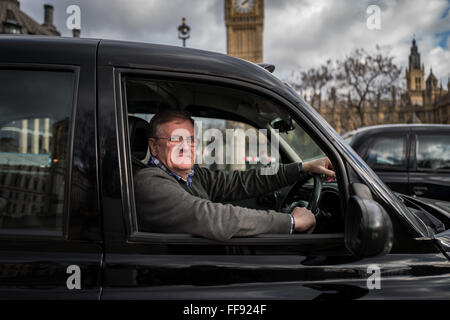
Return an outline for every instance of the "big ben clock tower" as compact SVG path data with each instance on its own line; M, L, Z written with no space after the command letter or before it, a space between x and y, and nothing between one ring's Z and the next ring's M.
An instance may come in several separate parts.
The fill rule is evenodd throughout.
M227 37L227 54L253 62L258 63L263 62L263 33L264 11L264 0L225 0L225 17Z

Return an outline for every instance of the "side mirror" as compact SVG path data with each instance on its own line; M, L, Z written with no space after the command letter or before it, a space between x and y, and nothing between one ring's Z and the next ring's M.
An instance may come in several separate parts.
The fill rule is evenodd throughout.
M345 216L345 244L352 254L358 257L370 257L389 253L393 244L393 227L389 216L382 206L375 201L370 199L364 199L358 196L352 196L349 201L348 210Z

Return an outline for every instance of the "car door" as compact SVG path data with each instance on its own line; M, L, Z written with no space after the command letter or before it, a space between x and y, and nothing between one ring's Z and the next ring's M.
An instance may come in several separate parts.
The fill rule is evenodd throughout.
M336 233L325 236L286 236L268 235L246 239L235 239L222 243L185 234L156 234L137 231L132 183L131 166L128 149L128 140L126 132L127 115L122 95L127 86L123 86L122 74L131 70L102 66L99 72L100 83L99 110L101 110L100 139L109 143L102 145L103 151L102 164L103 206L108 218L105 222L105 245L104 284L102 299L167 299L187 297L195 299L218 298L244 298L250 294L256 298L265 298L276 297L286 281L298 279L305 279L311 274L311 270L306 271L308 263L311 259L306 257L306 253L313 248L319 252L336 256L348 256L343 241L343 234ZM304 298L313 298L316 290L305 288L309 293L304 293ZM293 297L301 293L286 292L287 296ZM138 69L131 72L139 73ZM117 123L118 127L110 125Z
M101 290L101 275L102 239L97 197L96 170L95 127L95 64L96 42L75 43L68 41L20 38L0 39L0 241L0 299L99 299Z
M411 145L412 167L410 173L410 194L422 197L446 201L450 201L450 131L440 130L432 128L414 129L413 139Z
M126 77L133 76L147 80L171 78L178 83L164 87L171 88L183 81L189 83L209 84L219 81L215 78L195 74L158 71L142 68L144 63L152 65L151 57L159 57L155 48L141 52L137 57L127 54L121 58L119 52L131 52L125 45L121 49L119 44L109 44L99 49L99 130L101 179L105 237L105 250L103 299L297 299L358 298L380 295L368 287L367 280L373 273L373 264L378 265L392 282L391 288L399 288L396 294L412 295L407 283L417 283L408 281L416 270L425 270L416 279L438 274L433 286L442 289L447 283L441 279L443 273L448 275L448 262L433 245L432 241L422 242L420 249L413 247L409 252L403 248L395 254L379 258L359 260L353 257L345 247L343 234L287 235L262 235L249 238L238 238L223 242L219 242L184 234L167 234L140 232L136 220L136 205L133 193L133 175L127 125L127 88L124 84ZM151 108L155 104L165 106L154 94L155 90L150 91L147 98L138 94L132 102L135 108ZM250 96L250 90L245 83L238 81L232 83L234 88L238 87ZM155 91L169 99L176 97L170 91L159 89ZM273 98L268 91L252 85L252 92L259 90ZM224 83L219 91L227 93L229 89ZM425 269L431 264L439 265L440 269ZM128 68L132 64L141 65L140 69ZM145 89L158 87L149 84ZM411 252L425 254L412 256ZM183 92L198 92L195 90L186 90ZM395 289L390 297L396 296ZM149 53L149 60L143 59ZM389 289L384 292L388 298ZM428 251L420 251L426 246Z
M376 134L369 138L363 156L363 158L370 167L374 170L384 183L385 183L394 191L402 193L407 193L409 189L408 185L409 181L408 170L409 163L408 159L409 151L409 129L400 131Z

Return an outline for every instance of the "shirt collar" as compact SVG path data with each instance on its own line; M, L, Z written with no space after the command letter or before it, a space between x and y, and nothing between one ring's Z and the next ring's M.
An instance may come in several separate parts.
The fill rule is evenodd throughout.
M195 170L191 169L187 177L187 179L182 178L182 177L168 169L163 163L156 158L152 156L149 161L149 165L152 165L157 167L161 169L167 173L172 176L178 181L183 181L183 182L188 184L189 187L192 187L192 176L194 175L194 171Z

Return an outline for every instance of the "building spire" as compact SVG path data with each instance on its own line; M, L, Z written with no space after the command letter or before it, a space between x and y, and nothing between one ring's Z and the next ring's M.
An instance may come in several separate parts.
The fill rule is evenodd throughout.
M410 52L409 59L409 70L416 69L416 70L420 70L420 55L418 51L418 48L416 44L415 35L414 36Z

